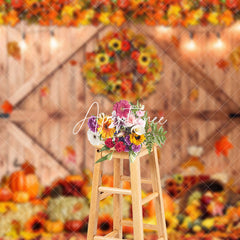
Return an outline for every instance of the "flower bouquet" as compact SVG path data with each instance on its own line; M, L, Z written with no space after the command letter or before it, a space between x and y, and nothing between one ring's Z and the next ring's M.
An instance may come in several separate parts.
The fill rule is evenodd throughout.
M146 111L144 111L144 105L139 104L135 105L125 100L122 100L114 104L113 109L112 115L108 116L102 113L97 116L91 116L88 121L88 125L89 129L87 133L88 139L92 145L97 146L103 145L99 150L100 152L105 151L109 151L111 152L99 159L96 163L103 161L112 159L113 151L122 152L129 152L129 158L131 162L133 162L144 145L148 150L150 154L154 144L158 144L160 147L164 144L166 137L165 138L166 132L163 128L162 123L160 127L157 126L161 121L155 122L156 118L154 118L151 122Z

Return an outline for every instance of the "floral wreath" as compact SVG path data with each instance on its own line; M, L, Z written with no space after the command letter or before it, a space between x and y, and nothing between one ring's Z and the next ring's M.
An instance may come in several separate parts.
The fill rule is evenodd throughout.
M140 98L146 97L155 90L155 83L159 80L162 67L162 62L158 56L156 49L152 46L147 46L147 42L144 36L135 33L128 29L124 29L121 33L110 32L98 42L98 45L96 50L87 54L87 60L83 68L83 75L86 79L88 85L94 94L100 94L108 96L109 99L113 101L118 101L123 98L132 101Z

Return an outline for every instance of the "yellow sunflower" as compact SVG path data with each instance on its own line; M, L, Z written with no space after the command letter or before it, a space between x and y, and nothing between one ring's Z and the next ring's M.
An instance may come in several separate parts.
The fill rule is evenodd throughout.
M97 53L96 60L96 64L100 66L107 64L109 61L109 56L108 55L103 53L99 53L98 55Z
M115 38L113 38L109 43L109 47L115 51L117 51L121 50L121 41L119 39Z
M110 124L111 126L112 120L112 119L107 117L103 117L103 118L98 119L98 123L99 127L98 130L100 133L102 137L102 138L106 139L104 138L112 138L114 134L115 130L115 128L109 128Z
M178 221L177 217L173 215L169 212L166 212L165 215L167 228L167 232L168 234L174 231L175 229L178 225Z
M136 145L139 145L144 142L146 138L145 137L144 135L137 135L136 133L132 133L131 135L130 133L130 142Z
M151 62L151 58L149 54L147 53L141 53L138 60L140 65L145 66L143 67L147 67L150 63Z

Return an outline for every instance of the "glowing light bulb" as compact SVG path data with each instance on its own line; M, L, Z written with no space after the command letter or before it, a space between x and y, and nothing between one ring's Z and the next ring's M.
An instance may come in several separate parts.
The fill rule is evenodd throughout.
M56 49L58 46L58 42L55 37L54 31L51 31L51 33L50 46L52 50Z
M171 27L165 26L160 26L156 27L157 31L161 33L169 33L171 31Z
M240 21L237 21L239 22L235 22L237 23L233 25L232 28L234 31L239 31L240 33Z
M26 38L26 36L24 32L22 35L22 39L19 44L22 51L25 51L27 49L27 45L25 40Z
M214 47L218 49L222 49L224 46L224 42L222 41L220 33L217 33L217 40L214 45Z
M192 51L194 51L196 48L196 44L193 38L194 37L193 33L190 33L190 38L189 42L187 42L185 46L187 50Z

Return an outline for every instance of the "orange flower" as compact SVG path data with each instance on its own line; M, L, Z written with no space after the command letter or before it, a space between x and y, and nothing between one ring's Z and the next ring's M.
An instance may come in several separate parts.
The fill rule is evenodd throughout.
M227 157L228 155L229 149L232 149L233 147L232 143L229 141L227 136L223 136L217 141L216 141L215 145L215 149L216 153L218 156L222 153L223 155Z
M9 25L14 26L20 21L18 15L17 11L13 10L11 10L4 18L4 20L6 24L11 24Z
M119 10L115 12L110 18L110 19L112 23L118 25L116 26L121 26L126 20L124 14L125 13L121 10Z
M36 216L31 217L28 221L27 221L25 225L25 229L27 232L36 233L36 234L44 232L44 224L45 220L43 218Z
M234 19L233 14L230 10L227 10L219 16L220 20L221 23L227 26L231 25L233 23Z

